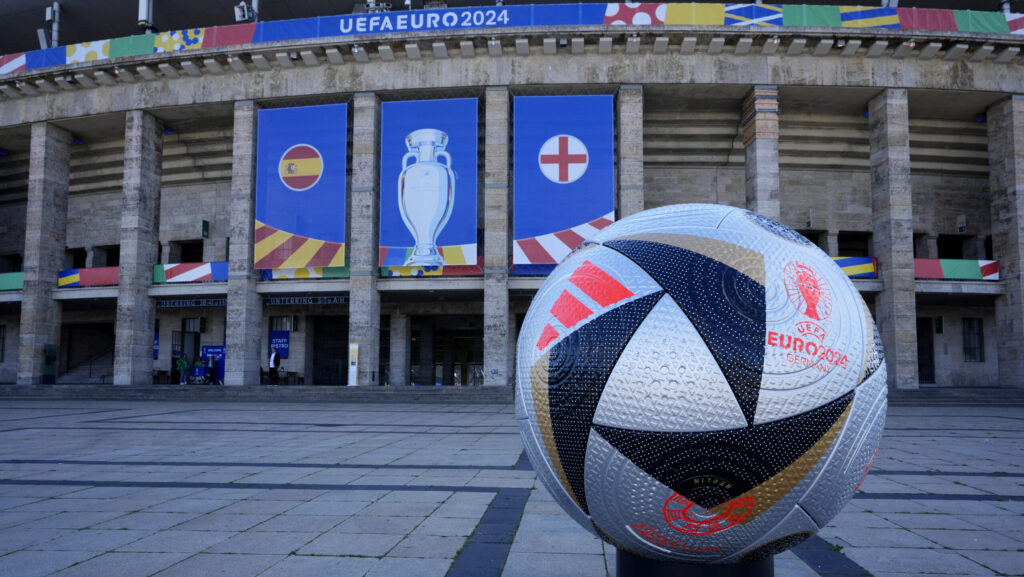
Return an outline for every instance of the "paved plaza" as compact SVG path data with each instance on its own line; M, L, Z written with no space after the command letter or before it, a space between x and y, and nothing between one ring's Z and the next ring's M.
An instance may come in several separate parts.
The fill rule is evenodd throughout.
M78 401L5 401L0 408L0 577L70 576L405 577L558 577L615 575L614 550L577 526L540 487L523 451L511 405L293 404ZM852 503L818 536L776 558L776 576L1024 575L1024 411L1013 408L890 408L885 437L871 473Z

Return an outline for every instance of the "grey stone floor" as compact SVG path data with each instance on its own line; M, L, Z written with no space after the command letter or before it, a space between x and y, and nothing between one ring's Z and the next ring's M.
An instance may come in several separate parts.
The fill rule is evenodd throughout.
M573 523L538 485L524 457L511 406L435 405L345 405L220 403L12 401L0 406L0 576L161 576L521 577L614 575L614 551ZM818 537L776 558L776 576L1024 575L1024 411L1017 409L890 408L885 437L873 469L857 496Z

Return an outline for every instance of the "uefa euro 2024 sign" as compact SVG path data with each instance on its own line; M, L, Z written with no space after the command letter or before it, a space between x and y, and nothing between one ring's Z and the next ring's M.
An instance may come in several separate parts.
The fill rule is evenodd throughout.
M882 434L886 405L886 373L880 340L868 308L848 278L823 252L790 228L749 211L718 205L678 205L643 212L608 226L561 262L535 296L518 341L517 414L527 453L544 485L565 510L585 528L634 556L662 562L733 563L764 560L805 540L830 521L850 499L869 469Z

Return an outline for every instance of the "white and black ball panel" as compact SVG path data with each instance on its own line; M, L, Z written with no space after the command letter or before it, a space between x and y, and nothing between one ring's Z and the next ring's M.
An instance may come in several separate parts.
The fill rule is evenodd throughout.
M882 425L863 408L884 368L869 336L877 334L860 296L839 268L825 254L787 227L734 207L700 205L657 209L616 222L568 257L545 284L528 313L519 343L517 410L527 413L520 423L530 458L546 461L538 477L573 518L612 542L644 557L715 563L781 551L809 535L807 524L788 524L802 499L823 518L840 507L859 481L870 455L864 447L878 440ZM779 340L782 333L814 343L800 348L805 357L825 349L828 371L808 360L796 363ZM845 352L844 370L839 370L835 350ZM818 492L836 503L815 504Z
M758 560L767 555L773 555L784 551L814 535L819 529L814 520L810 517L799 507L793 507L782 520L769 530L764 532L757 540L740 551L724 559L723 563L750 562Z
M533 465L536 473L543 486L548 490L555 502L578 523L589 531L596 534L591 525L588 515L578 506L564 487L550 457L536 422L531 422L527 420L518 420L519 427L525 450L528 458Z
M779 315L767 321L764 364L756 422L765 422L782 418L819 406L850 391L863 365L864 347L849 344L862 342L865 329L864 318L859 306L841 306L846 303L863 301L852 284L836 265L816 247L793 246L776 242L763 250L766 262L766 293L772 295L773 308L792 311L788 316ZM802 284L808 285L823 302L810 304L804 300ZM804 283L798 283L798 274L806 277Z
M696 329L670 297L663 296L632 337L608 379L594 417L594 423L621 428L641 428L654 431L694 431L732 429L746 426L746 420L725 377ZM655 350L662 351L657 355L646 354Z
M558 267L551 274L534 297L520 332L517 348L517 367L520 374L529 369L551 345L591 318L629 301L663 290L639 266L615 251L599 245L595 245L589 249L571 255ZM595 300L575 283L589 268L579 271L587 262L597 269L626 288L632 295L605 306ZM571 305L587 309L592 312L567 328L554 312L562 311L555 306L567 291L575 301ZM537 346L544 343L541 338L545 330L556 330L556 336L544 346Z
M607 227L589 240L595 243L602 243L612 239L633 234L645 234L663 232L679 233L685 229L692 231L717 229L728 212L744 212L740 209L719 205L692 204L688 205L673 205L647 210L612 224L616 228Z
M814 483L800 500L800 504L822 528L835 517L853 495L867 471L883 433L886 408L887 387L884 367L857 389L850 416L839 437L834 443L835 447L824 461L825 468L814 479Z

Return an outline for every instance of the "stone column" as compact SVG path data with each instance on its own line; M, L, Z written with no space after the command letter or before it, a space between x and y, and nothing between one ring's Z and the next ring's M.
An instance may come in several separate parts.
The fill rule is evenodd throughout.
M876 320L884 345L890 387L913 389L918 387L917 359L916 311L914 277L912 199L907 91L903 89L887 89L869 102L869 134L874 257L877 257L882 290L876 298Z
M746 175L746 201L748 209L774 219L780 219L780 203L779 194L780 188L778 143L779 133L779 92L776 85L756 86L743 102L741 124L744 142Z
M358 384L362 386L379 385L380 296L376 286L379 264L378 246L379 214L378 189L380 114L380 104L375 93L358 93L353 98L352 190L351 195L350 267L349 342L359 344Z
M485 91L484 215L484 386L505 386L510 384L511 371L514 355L508 354L514 346L511 342L508 287L509 243L509 144L510 98L506 87L490 87Z
M411 320L408 315L401 313L395 313L390 316L390 334L389 385L394 386L408 386L410 382L411 358Z
M153 267L156 263L158 246L160 189L162 170L162 126L157 118L141 110L131 110L126 115L124 169L120 239L119 278L115 332L114 385L152 384L154 319L156 306L147 293L153 281Z
M24 385L39 384L41 379L44 344L59 345L61 322L61 306L52 299L52 292L56 285L58 271L62 269L65 255L66 225L69 184L70 134L64 129L45 123L34 123L31 128L30 155L23 267L23 283L19 337L17 383Z
M845 256L839 254L838 239L838 233L836 232L830 231L826 233L826 251L829 256L833 257L840 256Z
M623 218L642 211L644 207L643 128L643 89L641 85L624 85L619 87L618 98L618 117L619 139L618 145L619 159L619 217Z
M421 386L433 386L435 382L434 373L434 331L435 325L433 316L427 317L422 317L419 323L420 329L420 336L419 343L420 353L419 358L420 358L418 371Z
M1005 294L996 298L996 337L999 368L999 382L1007 386L1024 387L1024 312L1024 95L1015 95L991 107L986 115L988 124L992 239L994 258L999 261L1000 278L1005 287Z
M86 247L86 251L85 268L91 268L95 267L97 252L100 250L95 247Z
M225 385L234 386L260 384L260 372L266 361L260 347L261 340L262 300L256 291L256 283L259 277L254 268L254 242L256 147L258 107L250 100L235 103L234 114L232 175L230 209L230 226L229 271L226 304L226 334Z

